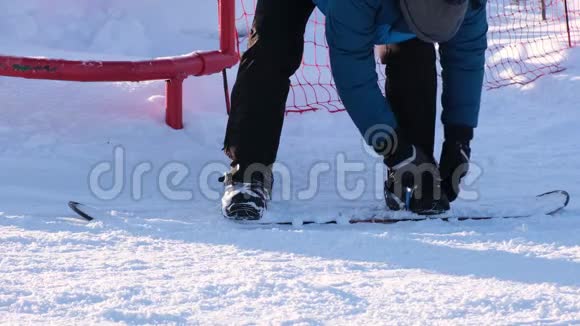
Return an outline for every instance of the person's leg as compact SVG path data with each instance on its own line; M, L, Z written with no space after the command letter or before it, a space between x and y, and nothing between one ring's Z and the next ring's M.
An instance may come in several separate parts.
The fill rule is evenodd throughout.
M381 53L381 59L386 65L386 96L396 116L402 138L417 146L434 164L434 141L435 135L437 91L436 56L434 45L413 39L402 43L386 46ZM420 186L414 190L409 209L420 214L437 214L449 209L449 204L446 196L439 190L439 183L432 169L421 174L421 180L413 182ZM395 171L390 171L386 184L385 191L387 206L391 209L401 209L401 204L394 199L395 185L402 182L402 176Z
M386 65L386 95L398 121L400 131L406 139L423 150L428 155L433 156L436 118L437 85L436 62L436 56L434 44L424 42L418 39L413 39L399 44L388 45L381 58Z
M232 94L232 107L228 122L224 144L224 151L232 160L232 166L239 164L242 170L249 165L257 163L269 166L274 163L277 154L284 117L286 104L290 83L289 79L300 66L303 53L305 27L314 7L312 0L258 0L255 17L251 33L249 47L242 57L236 82Z

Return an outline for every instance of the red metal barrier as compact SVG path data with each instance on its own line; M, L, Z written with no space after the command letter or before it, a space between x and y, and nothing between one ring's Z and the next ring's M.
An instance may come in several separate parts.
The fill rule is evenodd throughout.
M183 80L189 76L199 76L217 73L236 64L239 58L236 48L235 9L235 0L218 0L220 50L203 52L197 52L182 56L133 62L129 61L80 61L4 56L0 56L0 75L32 79L41 79L86 82L110 82L129 81L134 82L154 80L166 80L166 121L169 126L175 129L183 129L182 113L183 103L182 98Z

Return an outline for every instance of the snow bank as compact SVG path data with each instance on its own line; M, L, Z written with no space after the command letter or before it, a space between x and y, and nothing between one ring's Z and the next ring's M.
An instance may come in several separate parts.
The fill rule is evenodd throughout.
M0 42L4 44L19 43L9 50L24 51L30 46L76 52L87 52L95 54L107 54L148 57L181 54L197 50L217 48L217 10L215 0L174 0L170 1L148 0L126 0L122 1L108 0L95 1L91 0L21 0L21 1L0 1ZM15 53L23 56L30 53Z

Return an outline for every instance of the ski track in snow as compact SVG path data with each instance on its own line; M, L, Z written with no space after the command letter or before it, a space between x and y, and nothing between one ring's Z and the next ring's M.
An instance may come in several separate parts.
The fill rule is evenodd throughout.
M199 185L200 172L212 162L216 167L204 192L220 191L217 175L225 170L228 162L220 151L226 119L219 75L186 80L184 131L173 131L163 124L163 82L83 84L0 78L0 310L0 324L385 324L578 324L580 320L580 207L575 200L580 197L580 148L577 143L577 127L580 122L580 50L567 51L566 71L541 79L525 87L511 87L484 93L480 125L473 146L474 160L484 173L471 189L479 195L478 202L462 201L456 205L466 209L512 196L529 196L557 188L567 189L573 197L569 209L554 217L536 216L528 219L455 222L433 221L387 225L244 226L221 219L218 198L205 198ZM97 2L57 0L54 4L67 10L46 13L45 0L21 0L18 6L0 3L3 45L19 54L92 58L128 58L175 54L192 50L188 44L214 43L213 23L191 21L190 15L200 4L175 0L183 10L169 9L158 11L156 1ZM360 159L367 169L347 179L347 188L354 188L357 177L370 185L378 159L368 155L347 115L322 112L287 117L279 159L288 167L292 177L291 194L308 187L307 170L316 163L328 162L332 171L320 176L316 196L310 200L279 201L284 189L276 184L274 211L321 215L345 206L380 205L380 187L368 186L360 197L346 202L338 197L335 173L338 152L349 161ZM98 200L89 192L89 171L100 162L111 162L117 145L125 148L125 187L118 198L108 201ZM155 181L161 169L170 162L185 163L191 172L179 188L192 190L194 200L172 201L164 197ZM87 224L74 219L65 204L71 199L120 210L117 214ZM143 179L142 200L132 200L131 168L147 161L153 168ZM173 17L159 22L151 19L155 14ZM111 186L112 175L107 174L103 186ZM207 8L215 2L203 1Z

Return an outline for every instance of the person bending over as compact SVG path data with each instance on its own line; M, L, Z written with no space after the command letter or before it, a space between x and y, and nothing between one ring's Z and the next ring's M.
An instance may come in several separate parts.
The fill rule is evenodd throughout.
M225 190L222 200L222 211L225 216L234 219L260 219L267 206L273 183L271 168L276 159L291 76L299 67L303 50L305 25L316 4L326 16L326 35L330 51L331 68L338 92L348 113L368 144L383 156L389 172L385 185L385 197L388 207L393 210L407 209L419 214L439 214L449 209L449 203L458 196L460 179L465 175L470 155L470 142L478 121L485 60L487 26L485 0L314 0L258 0L248 51L243 55L237 80L232 95L232 111L229 118L223 150L232 160L232 170L224 176ZM442 69L443 88L442 101L445 140L439 167L433 156L436 79L433 43L438 43ZM391 44L383 56L387 64L387 98L381 94L375 69L374 48L376 44Z

